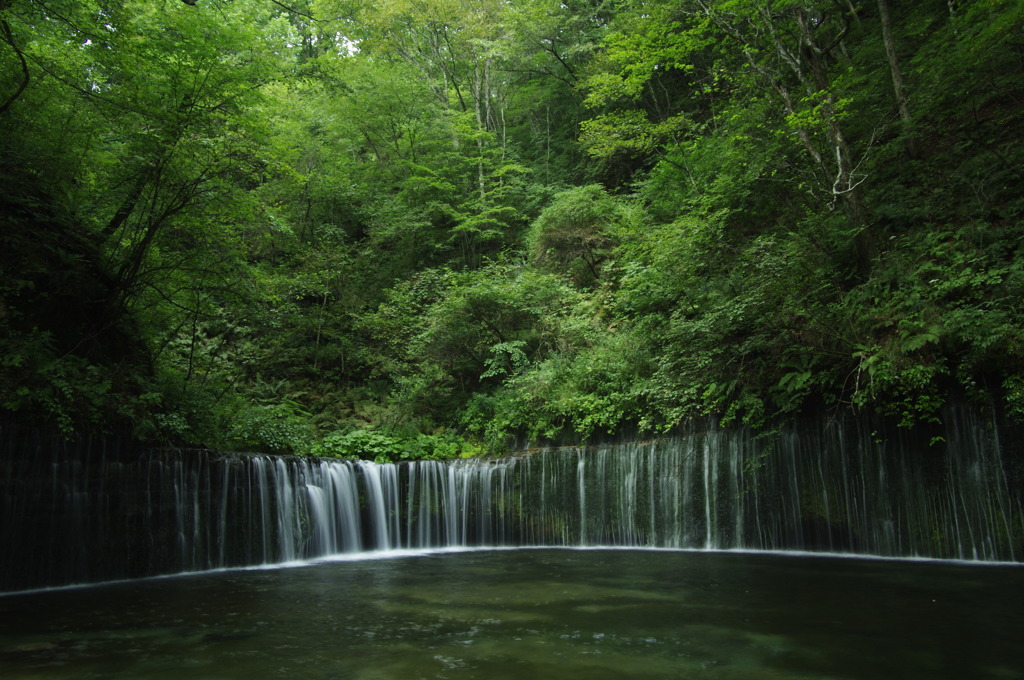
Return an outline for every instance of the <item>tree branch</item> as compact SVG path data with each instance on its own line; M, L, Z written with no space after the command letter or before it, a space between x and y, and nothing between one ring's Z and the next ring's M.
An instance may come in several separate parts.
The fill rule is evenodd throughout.
M293 7L291 7L277 0L271 0L272 3L291 13L298 15L311 20L312 21L319 21L309 13L301 11Z
M0 19L0 33L2 33L4 40L11 46L18 58L21 66L22 74L22 79L15 91L0 107L0 114L6 112L9 107L20 97L27 87L30 81L30 73L26 59L16 43L10 26L6 19Z
M564 60L554 47L554 40L550 40L550 46L544 46L542 40L542 49L552 55L565 69L574 82L578 80L578 79L574 71Z

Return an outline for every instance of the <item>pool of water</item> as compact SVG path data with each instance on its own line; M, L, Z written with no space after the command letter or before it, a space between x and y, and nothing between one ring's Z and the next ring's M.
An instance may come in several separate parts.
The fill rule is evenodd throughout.
M197 574L0 597L0 679L233 679L298 678L315 680L448 678L457 679L776 679L943 679L1024 678L1024 567L849 559L814 556L626 550L563 550L535 549L437 553L370 559L327 561L296 567Z

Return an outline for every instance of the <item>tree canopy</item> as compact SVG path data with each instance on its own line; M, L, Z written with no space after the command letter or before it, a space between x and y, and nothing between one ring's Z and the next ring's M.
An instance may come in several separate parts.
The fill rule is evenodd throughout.
M129 429L139 439L184 445L328 455L451 456L500 447L517 437L580 439L630 430L660 432L705 415L761 427L810 411L872 410L908 424L937 419L948 400L994 400L1012 416L1024 418L1024 216L1024 4L1018 0L894 3L885 0L394 0L378 4L336 0L0 0L0 412L6 420L45 422L66 431Z

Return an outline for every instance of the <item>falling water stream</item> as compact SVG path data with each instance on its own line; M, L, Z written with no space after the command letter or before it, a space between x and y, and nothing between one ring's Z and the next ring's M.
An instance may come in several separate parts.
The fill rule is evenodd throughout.
M0 591L295 561L342 553L461 547L553 546L605 546L767 551L792 550L883 556L1018 562L1023 559L1024 513L1001 450L996 427L974 414L959 410L950 414L938 446L897 430L884 436L860 422L813 432L789 430L766 442L744 431L709 430L644 442L538 450L509 457L446 462L424 461L399 464L182 451L126 451L107 446L62 448L44 440L0 458L0 545L10 547L0 566Z

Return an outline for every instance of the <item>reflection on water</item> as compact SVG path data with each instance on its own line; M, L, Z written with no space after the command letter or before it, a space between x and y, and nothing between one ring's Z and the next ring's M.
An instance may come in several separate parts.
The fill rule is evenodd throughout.
M287 678L377 680L428 678L537 679L701 678L718 679L862 678L939 679L1024 678L1024 568L749 554L618 550L543 550L433 553L396 559L328 562L297 568L214 573L0 597L0 677L7 679L234 679Z

